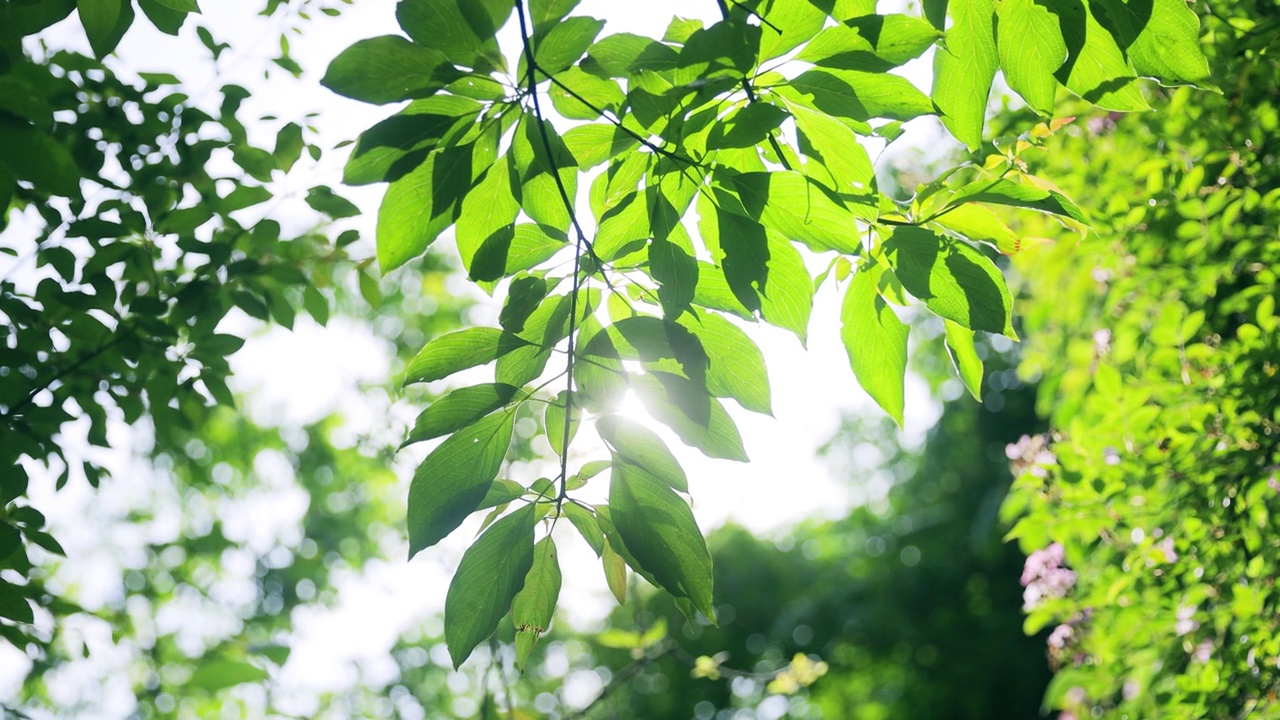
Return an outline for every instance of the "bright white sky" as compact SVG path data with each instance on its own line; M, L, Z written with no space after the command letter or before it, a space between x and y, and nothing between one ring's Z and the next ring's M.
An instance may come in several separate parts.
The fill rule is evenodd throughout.
M814 451L834 433L841 413L853 410L879 412L855 382L838 335L838 297L830 284L817 295L807 352L791 334L762 325L749 331L763 349L770 370L775 418L734 412L752 463L710 461L666 435L688 472L696 517L705 531L731 520L765 535L811 516L837 517L867 498L866 485L821 462ZM215 81L190 22L178 40L154 32L140 19L121 47L115 68L173 72L187 81L194 99L211 99L220 84L236 81L254 91L242 118L273 115L287 121L316 110L322 147L330 148L393 112L337 97L317 84L326 65L339 51L358 39L395 32L393 0L361 0L358 10L348 8L339 19L317 16L291 39L292 56L308 71L301 81L263 80L262 69L274 52L280 24L251 14L257 3L206 2L203 19L238 55ZM301 694L356 681L353 659L368 679L394 671L385 651L404 628L440 611L451 571L472 533L464 527L449 541L407 563L377 564L343 587L341 607L334 612L305 612L295 619L301 641L280 680L283 688ZM323 329L306 319L292 333L277 329L257 334L234 358L234 388L246 394L254 418L304 422L341 409L356 432L385 428L388 415L356 390L360 382L381 382L391 371L389 354L356 323L336 322ZM96 539L71 530L84 511L113 493L130 494L118 479L94 494L74 483L55 497L50 491L32 495L34 501L63 532L56 532L70 553L74 584L101 603L119 580L117 574L94 563ZM719 15L714 2L584 0L576 12L609 19L605 33L624 31L658 36L674 14L714 21ZM611 605L597 561L585 545L557 532L565 571L561 615L589 622L606 614ZM917 443L939 412L920 381L908 377L905 441ZM273 536L265 528L296 523L303 506L285 493L268 510L247 518L244 534ZM894 151L939 153L950 147L932 119L914 121ZM344 150L327 155L314 177L291 180L300 192L319 181L338 186ZM353 224L370 238L381 187L344 190L368 212ZM127 472L142 469L126 455L139 441L124 427L112 433L121 449L107 464ZM298 200L272 215L288 225L291 218L303 228L314 218ZM85 47L73 28L60 27L48 35L52 45ZM398 469L406 480L428 447L404 452ZM0 699L15 678L3 670L19 660L0 651ZM916 61L905 73L920 85L927 83L928 62ZM277 125L249 128L256 141L269 147ZM395 422L412 422L412 408L396 407ZM492 321L496 308L480 308L475 317ZM250 323L233 323L233 330L251 328Z

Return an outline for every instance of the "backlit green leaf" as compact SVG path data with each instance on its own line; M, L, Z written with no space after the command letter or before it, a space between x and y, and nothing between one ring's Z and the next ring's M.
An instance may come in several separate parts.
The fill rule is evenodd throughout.
M473 327L439 336L427 343L408 365L405 372L405 384L438 380L465 369L490 362L525 343L514 336L494 328Z
M687 478L678 461L658 435L642 425L619 415L603 415L596 419L596 428L616 457L639 466L674 489L683 492L688 492Z
M510 402L520 389L513 386L493 383L456 389L429 405L419 416L405 441L405 445L446 435L460 429Z
M533 530L536 522L535 506L528 505L494 522L465 552L447 592L444 617L445 641L456 670L477 646L492 634L522 588L534 562Z
M467 515L476 510L486 495L500 467L510 443L515 412L505 411L484 418L456 432L429 454L418 468L411 482L408 501L408 528L411 557L419 551L437 543L460 525Z
M973 151L981 144L987 101L998 64L998 55L995 33L995 0L950 0L949 11L953 22L934 58L934 75L932 99L941 112L941 119L949 131Z
M925 20L906 15L890 14L860 16L817 33L797 55L795 59L829 67L877 72L884 72L919 56L942 35Z
M966 328L1003 334L1016 340L1011 321L1012 300L1002 274L987 257L963 241L947 239L919 227L906 226L896 228L884 247L895 275L908 292L923 301L931 311Z
M698 449L710 457L729 459L746 462L748 458L736 426L722 404L692 380L669 373L652 372L633 378L633 384L642 403L651 415L671 428L683 442Z
M977 353L974 342L974 331L966 329L949 320L945 320L945 343L950 357L959 376L966 388L975 399L981 401L981 389L983 374L983 363Z
M1090 5L1099 22L1109 30L1139 74L1152 76L1170 83L1196 83L1210 78L1209 65L1199 46L1199 19L1195 12L1184 0L1149 0L1145 2L1134 0L1094 0Z
M513 599L511 610L512 621L517 630L516 645L516 666L522 673L537 639L550 625L558 599L562 582L556 547L552 538L548 535L536 544L533 551L533 562L525 578L523 587Z
M514 0L402 0L396 7L396 17L402 29L417 43L439 51L452 61L481 72L505 69L505 62L497 44L496 34L512 13Z
M1000 64L1007 82L1033 108L1042 114L1052 114L1055 93L1058 83L1054 75L1067 58L1067 48L1056 18L1045 6L1033 0L1005 0L998 8L998 34L997 41Z
M534 59L540 69L547 75L555 75L578 61L592 44L604 25L604 21L584 16L573 16L552 26L544 37L535 39Z
M771 414L770 388L763 356L759 348L738 326L715 313L696 311L681 316L677 321L698 339L709 361L706 371L706 387L714 396L733 398L746 409L765 414Z
M686 598L693 603L694 607L714 622L711 558L702 535L686 502L664 482L640 465L615 457L613 477L610 486L609 504L613 523L627 550L641 569L651 575L658 585L674 596Z
M321 83L332 91L350 98L376 104L383 104L427 96L462 75L447 59L446 55L437 50L412 43L399 36L387 35L358 41L345 50L331 62Z
M908 328L877 292L878 268L874 266L856 271L846 293L841 312L841 335L856 378L863 389L901 426L903 422L904 400L904 379L906 371Z
M1148 106L1139 89L1135 73L1115 39L1107 32L1081 0L1066 0L1048 5L1050 11L1057 16L1068 51L1067 61L1055 75L1068 89L1100 108L1123 112L1145 110Z

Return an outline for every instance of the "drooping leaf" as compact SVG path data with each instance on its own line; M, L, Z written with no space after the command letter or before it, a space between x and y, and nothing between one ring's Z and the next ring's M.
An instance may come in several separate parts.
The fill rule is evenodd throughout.
M627 568L625 560L614 550L610 542L605 538L602 547L601 558L607 585L619 604L625 604L627 591Z
M604 537L594 514L589 510L574 502L566 502L562 507L562 511L579 533L599 558L604 550Z
M715 618L712 596L711 558L702 535L686 502L664 482L643 467L620 458L615 458L609 501L611 519L628 551L640 568L651 575L658 585L676 597L686 598L713 623Z
M949 320L945 320L945 343L950 357L959 376L966 388L975 399L981 401L981 389L984 369L982 361L977 353L974 342L974 331L966 329Z
M508 289L508 297L499 316L499 322L503 329L515 333L521 333L527 320L546 297L549 289L545 279L537 276L523 276L513 280Z
M963 241L947 239L925 229L911 226L897 227L883 246L895 275L908 292L921 300L934 313L969 329L1000 333L1016 340L1011 321L1012 300L1002 274L987 257Z
M973 151L980 147L988 97L999 61L995 33L995 0L950 0L949 12L953 22L934 59L933 101L941 112L941 119L951 133Z
M1058 82L1054 75L1067 58L1067 47L1055 17L1045 6L1033 0L1005 0L998 8L998 30L997 41L1000 64L1007 82L1032 108L1045 115L1052 113Z
M521 590L534 563L533 531L536 521L535 506L530 504L496 521L465 552L446 595L444 620L446 644L455 669L463 663L478 644L490 636L511 607L514 599Z
M113 52L134 19L132 4L127 0L77 0L78 14L95 56L100 59Z
M860 253L861 244L855 218L874 219L877 209L870 199L846 202L830 194L828 190L792 170L759 173L745 173L729 177L726 182L735 191L748 215L769 229L790 240L801 241L816 251L833 250L848 254Z
M748 458L736 425L721 403L693 381L670 373L652 372L633 378L632 382L638 396L649 413L672 429L683 442L698 449L708 456L746 462Z
M601 436L610 447L615 457L640 466L656 478L660 479L674 489L683 492L688 492L687 478L678 461L658 435L642 425L619 415L607 414L596 419L596 427Z
M498 261L501 253L479 252L487 242L502 242L494 238L495 233L505 232L508 245L514 234L514 226L520 207L512 188L513 169L505 159L491 165L480 181L462 200L460 213L455 228L456 244L463 264L474 280L497 280L505 268L505 262Z
M567 393L562 391L554 400L546 405L544 420L544 425L548 442L555 453L562 454L575 435L580 421L580 410L575 406L572 414L568 419L568 434L566 435L566 423Z
M557 603L562 580L556 547L551 536L546 536L534 546L532 564L524 580L523 587L514 597L511 608L512 621L516 628L516 666L522 672L539 637L550 625Z
M588 73L576 66L557 73L548 91L553 105L560 114L571 119L593 120L602 116L602 111L617 114L626 101L626 96L615 80ZM564 139L580 163L583 159L570 143L567 132ZM612 135L617 126L603 128Z
M423 97L431 94L462 75L447 59L446 55L438 50L415 44L399 36L388 35L358 41L345 50L333 60L320 83L342 96L375 104L383 104Z
M411 483L408 501L408 526L411 557L421 550L437 543L460 525L467 515L476 510L486 495L500 468L511 440L515 412L503 411L484 418L456 432L429 454L418 468Z
M904 382L907 359L908 327L901 322L891 307L877 293L879 267L871 266L856 271L846 293L841 312L841 335L856 378L861 386L899 425L903 425L904 399Z
M510 402L516 395L520 388L495 382L456 389L432 403L419 415L404 444L405 445L447 435L460 429Z

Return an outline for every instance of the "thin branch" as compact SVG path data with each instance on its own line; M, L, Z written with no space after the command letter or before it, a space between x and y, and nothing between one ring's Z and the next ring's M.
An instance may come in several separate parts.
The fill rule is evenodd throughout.
M574 379L575 346L578 312L578 297L582 282L581 271L581 259L584 244L601 271L607 285L613 287L603 269L603 262L597 255L577 219L575 207L559 174L559 168L555 167L552 146L538 99L534 57L523 0L516 0L516 8L526 64L529 69L528 78L528 93L531 99L543 146L551 166L551 171L576 235L567 342L565 413L560 460L559 492L556 499L557 511L567 496L567 458L574 406Z

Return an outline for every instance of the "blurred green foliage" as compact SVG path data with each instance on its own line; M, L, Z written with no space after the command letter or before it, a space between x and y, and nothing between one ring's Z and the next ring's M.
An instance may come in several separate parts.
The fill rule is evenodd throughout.
M1275 315L1280 249L1280 102L1279 13L1273 2L1213 2L1201 8L1220 96L1182 88L1162 90L1166 112L1082 117L1049 141L1046 154L1031 158L1034 169L1056 178L1066 192L1093 198L1095 230L1079 240L1046 226L1026 224L1020 232L1058 237L1057 246L1015 259L1027 300L1021 304L1027 341L1020 372L1040 381L1038 408L1054 427L1048 438L1030 438L1010 451L1021 474L1004 511L1023 550L1036 554L1027 566L1028 631L1056 626L1049 643L1057 673L1044 702L1068 718L1280 718L1280 590L1280 540L1275 531L1280 504L1280 322Z

